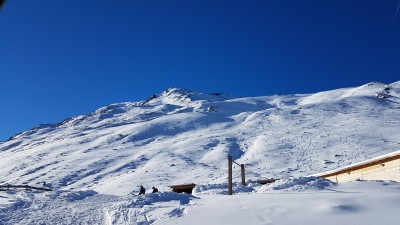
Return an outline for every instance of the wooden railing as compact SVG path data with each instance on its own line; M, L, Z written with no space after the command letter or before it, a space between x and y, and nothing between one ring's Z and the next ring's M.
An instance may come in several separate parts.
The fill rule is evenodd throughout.
M8 185L0 185L0 191L4 191L12 189L27 189L25 190L31 189L45 191L54 191L51 189L42 187L38 187L27 185L12 185L6 184Z

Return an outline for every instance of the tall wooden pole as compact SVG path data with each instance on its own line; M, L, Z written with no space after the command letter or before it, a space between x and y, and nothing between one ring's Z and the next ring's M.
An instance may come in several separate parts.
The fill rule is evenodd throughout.
M244 164L239 165L241 166L241 175L242 185L246 185L245 178L245 169Z
M233 194L232 183L232 157L230 156L228 156L228 195L232 195Z

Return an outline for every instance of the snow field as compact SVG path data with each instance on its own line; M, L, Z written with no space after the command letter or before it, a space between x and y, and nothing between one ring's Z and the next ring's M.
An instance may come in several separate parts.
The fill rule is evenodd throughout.
M92 113L65 120L57 124L40 125L0 143L0 184L27 184L39 187L44 181L56 191L47 193L28 191L16 191L0 192L0 224L229 224L339 224L400 224L393 215L399 210L398 184L383 182L356 182L352 184L335 185L325 180L320 180L305 176L335 169L399 150L400 144L400 82L385 84L375 82L358 87L341 89L312 94L267 96L241 98L219 93L205 94L177 88L169 89L142 102L113 104L99 109ZM265 186L253 184L244 187L236 184L233 196L225 196L227 188L227 155L232 156L235 161L246 165L246 180L255 180L273 178L281 178L276 183ZM168 185L197 183L194 196L170 194ZM155 185L162 192L134 198L130 193L142 185L148 189ZM240 182L240 168L233 166L233 182Z
M400 222L396 213L400 208L400 184L395 182L369 181L359 181L342 184L335 184L327 180L313 177L300 177L291 179L285 179L271 185L251 185L245 186L235 185L234 196L226 196L227 184L215 184L201 185L196 188L194 195L165 192L135 196L131 195L121 196L100 194L91 190L83 191L60 191L45 193L30 191L10 191L1 193L1 198L10 200L9 204L2 204L0 211L1 224L147 224L192 224L196 225L211 224L280 224L284 225L301 224L383 224L394 225Z

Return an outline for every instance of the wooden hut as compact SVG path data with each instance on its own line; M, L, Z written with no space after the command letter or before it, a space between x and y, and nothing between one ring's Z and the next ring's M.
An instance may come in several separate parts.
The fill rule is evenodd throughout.
M312 175L328 179L335 182L345 182L357 180L380 180L395 181L400 182L400 151L397 151L384 155L365 161L327 172Z
M256 181L248 180L247 183L257 183L263 185L271 183L273 183L278 180L280 179L269 178L271 179L256 180L258 181Z
M196 185L193 183L189 184L185 184L177 185L167 186L171 188L173 192L179 193L183 193L192 194L192 191L193 189Z

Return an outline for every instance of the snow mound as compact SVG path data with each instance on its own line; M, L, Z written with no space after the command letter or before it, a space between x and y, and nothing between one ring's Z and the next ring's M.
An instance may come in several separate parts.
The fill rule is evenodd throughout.
M17 224L99 224L103 224L103 216L102 207L105 207L113 202L118 202L122 200L121 197L97 194L97 192L91 190L74 192L76 191L60 191L43 193L27 190L29 191L12 191L6 192L4 197L10 199L9 203L0 208L0 224L8 225Z
M226 183L223 183L219 184L211 184L197 185L195 189L195 193L205 194L209 195L214 194L227 195L228 191L228 184ZM254 192L257 185L258 184L250 184L246 186L239 184L235 184L234 182L232 189L233 189L233 193L243 193Z
M178 201L181 205L187 204L193 199L198 199L192 195L184 193L166 192L157 192L159 193L154 193L142 195L128 202L127 201L126 207L137 207L147 205L151 205L155 203L162 202Z
M97 191L90 190L86 190L84 191L79 191L73 192L69 191L63 192L60 193L60 197L63 198L68 201L71 202L85 199L86 198L92 196L99 193L95 192Z
M109 224L151 224L158 220L168 219L169 218L180 217L187 213L187 206L191 205L191 200L199 198L184 193L164 192L154 193L144 195L125 201L118 202L111 206L105 209L105 221Z
M265 185L261 187L261 188L257 190L258 193L274 191L283 191L298 192L313 191L320 190L324 190L336 184L326 179L321 178L317 177L299 177L297 178L288 178L279 180L269 185Z

